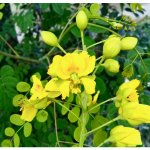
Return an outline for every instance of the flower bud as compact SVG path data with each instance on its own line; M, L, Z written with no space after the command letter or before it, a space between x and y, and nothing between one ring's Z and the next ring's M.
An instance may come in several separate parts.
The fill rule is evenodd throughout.
M133 128L129 127L125 127L121 125L119 125L115 127L111 130L109 139L107 140L113 143L116 143L114 144L118 147L134 147L138 145L142 145L141 136L139 131Z
M121 119L126 120L132 125L135 126L145 123L150 123L150 106L148 105L140 104L136 102L130 102L132 103L127 103L124 105L123 105L119 108L119 112Z
M80 30L84 30L87 26L88 22L88 19L86 13L82 10L80 10L77 15L76 18L76 22L77 26Z
M136 44L137 46L138 39L134 37L126 37L122 39L121 42L121 50L130 50L134 48L135 48Z
M112 27L117 30L119 30L123 28L123 25L119 23L113 22L112 23Z
M40 32L41 34L42 40L47 44L51 46L53 46L57 47L58 45L58 40L56 36L54 36L56 35L51 32L47 31L42 31Z
M118 73L119 72L119 68L120 66L118 62L119 61L117 61L113 59L108 59L104 62L105 63L101 65L105 67L104 68L110 72L114 73Z
M105 42L103 46L103 56L107 59L108 58L112 58L118 55L120 51L121 47L121 45L120 38L118 37L110 37L112 38L108 38Z

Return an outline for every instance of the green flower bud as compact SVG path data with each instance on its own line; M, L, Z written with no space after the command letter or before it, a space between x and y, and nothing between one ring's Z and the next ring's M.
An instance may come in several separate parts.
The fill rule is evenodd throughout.
M130 50L134 48L135 48L136 44L137 46L138 39L134 37L126 37L122 39L121 42L121 50Z
M88 22L88 18L86 14L83 10L80 10L77 15L76 18L76 22L77 26L80 30L84 30L87 26Z
M112 27L117 30L119 30L123 28L123 25L119 23L113 22L112 23Z
M107 59L108 58L112 58L118 55L120 51L121 47L121 45L120 38L118 37L110 37L112 38L108 38L105 42L103 46L103 56Z
M105 63L101 65L105 67L104 68L110 72L114 73L118 73L119 71L120 66L118 62L119 61L117 61L113 59L108 59L104 62Z
M56 36L54 36L56 35L51 32L47 31L41 31L40 33L43 41L47 44L51 46L57 47L59 43L58 44L58 40Z

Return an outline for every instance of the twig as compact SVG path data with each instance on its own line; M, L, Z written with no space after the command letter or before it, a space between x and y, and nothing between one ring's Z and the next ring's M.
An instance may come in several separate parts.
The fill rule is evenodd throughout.
M5 43L12 51L16 56L20 56L19 55L8 42L0 35L0 39L4 42L5 42Z
M57 129L57 125L56 114L56 106L54 101L54 116L55 128L56 140L59 147L60 147L58 135Z
M28 58L20 56L16 56L11 54L9 54L0 50L0 54L1 54L8 57L15 59L16 59L20 60L18 59L25 61L35 63L39 63L41 62L35 59Z

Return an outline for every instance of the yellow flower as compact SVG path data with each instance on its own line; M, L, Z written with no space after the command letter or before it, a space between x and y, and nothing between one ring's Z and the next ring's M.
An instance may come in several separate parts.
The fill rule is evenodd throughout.
M22 105L22 113L21 118L26 121L30 121L29 122L33 120L36 115L36 114L39 108L40 109L45 108L52 102L47 100L47 97L52 98L54 98L60 95L59 93L55 92L50 92L46 91L46 90L43 86L41 82L36 76L37 75L33 75L32 77L33 81L33 85L30 91L31 95L30 99L26 101L27 102Z
M107 140L113 143L116 143L114 144L118 147L134 147L138 145L142 145L142 143L140 133L139 131L133 128L127 127L121 126L123 125L119 125L115 127L111 130L109 140Z
M24 105L22 112L21 119L22 119L26 121L31 122L34 118L35 117L38 110L39 109L34 108L34 106L27 106L29 107L25 106Z
M37 75L33 75L32 77L33 81L33 85L30 91L33 97L35 97L35 100L37 98L41 99L47 96L48 94L49 93L45 91L41 82L36 76Z
M87 52L85 51L80 52L82 53L68 53L64 56L62 56L56 55L53 59L53 61L48 70L48 74L52 76L53 78L47 83L46 87L45 87L47 91L54 91L59 92L62 94L62 98L65 99L68 95L69 97L69 92L76 93L76 94L81 92L81 86L83 83L86 93L89 94L93 94L95 91L95 76L87 76L94 70L95 64L95 56L89 56Z
M123 106L119 108L119 113L121 117L123 120L127 120L131 125L139 125L145 123L150 123L150 106L142 104L139 104L135 102L131 102L133 103L129 103L125 105L123 105Z
M132 80L128 82L123 83L119 88L119 90L118 90L116 95L116 99L115 103L116 107L120 107L120 106L125 104L129 102L137 102L137 103L139 102L138 99L139 96L136 89L139 85L140 83L140 81L136 79L135 79L133 80Z

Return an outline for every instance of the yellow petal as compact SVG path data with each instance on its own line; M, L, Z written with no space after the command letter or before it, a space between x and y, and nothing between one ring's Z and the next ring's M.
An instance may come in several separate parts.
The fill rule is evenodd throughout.
M59 96L61 92L62 96L62 98L65 99L67 95L68 97L69 95L70 81L61 80L57 78L54 78L52 79L46 84L45 89L46 91L55 92L57 93L51 93L51 94L56 94L56 96ZM53 97L54 95L51 96ZM50 94L48 95L50 96Z
M121 145L121 147L124 146L132 146L141 145L142 143L140 133L139 131L133 128L129 127L125 127L121 125L119 125L115 127L111 130L109 140L114 143L116 143L116 146L120 147Z
M132 80L128 82L123 83L120 87L119 89L122 90L126 88L130 88L135 89L139 86L140 82L139 80L135 79L133 80Z
M62 60L62 56L58 55L54 56L52 64L49 65L48 74L52 76L53 77L57 76L57 70L60 69L59 67Z
M78 74L79 76L79 77L88 75L89 74L94 70L95 66L95 60L96 62L95 56L89 56L87 52L86 51L82 51L84 52L80 53L81 57L84 61L83 66L84 64L84 70Z
M69 97L70 85L70 81L63 81L60 86L60 91L62 94L62 99L66 99L64 98Z
M33 120L36 115L37 111L37 109L32 106L30 107L26 107L26 105L23 109L22 113L21 118L22 119L26 121L30 121L29 122Z
M51 91L48 93L48 97L51 98L55 98L61 95L61 92L57 91Z
M85 90L87 94L91 94L95 93L95 88L96 84L94 80L89 77L85 77L81 78L81 81L84 86Z
M35 94L40 92L44 89L43 88L41 81L35 76L37 75L33 75L32 77L33 81L33 85L30 92L33 94L35 93Z
M150 106L142 104L139 104L135 102L133 102L122 106L119 112L120 116L121 115L123 119L127 120L131 125L139 125L143 123L150 123Z
M57 78L52 78L45 86L45 91L53 91L51 92L55 91L53 92L59 91L59 87L61 80L60 80Z
M94 105L97 101L98 97L100 93L100 91L97 91L97 92L94 97L92 102Z

